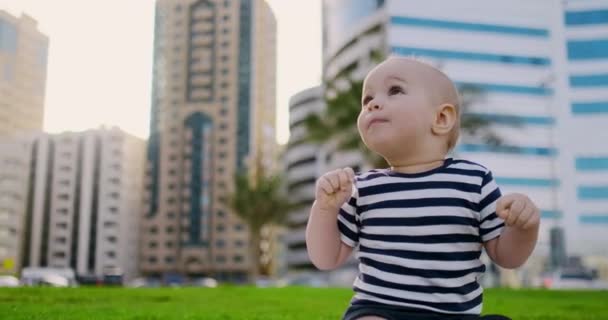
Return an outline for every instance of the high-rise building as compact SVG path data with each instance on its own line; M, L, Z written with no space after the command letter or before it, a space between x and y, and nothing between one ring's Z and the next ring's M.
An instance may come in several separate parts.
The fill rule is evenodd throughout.
M287 266L291 271L315 269L307 254L305 239L305 232L311 206L315 197L315 183L319 176L320 162L326 160L319 156L321 146L307 140L307 129L305 123L307 117L311 114L319 114L325 109L321 87L314 87L302 91L291 97L289 104L289 121L290 135L285 154L284 159L287 176L287 186L290 197L294 204L298 204L297 209L290 213L288 221L289 232L284 236L288 251L287 256Z
M0 274L16 274L21 266L20 254L23 243L22 239L25 216L27 209L27 202L29 191L30 151L30 144L28 139L20 139L15 137L7 138L0 138Z
M37 22L29 16L23 14L17 18L0 9L0 135L10 135L25 132L34 132L42 130L44 112L43 108L44 102L47 66L48 46L49 42L48 37L37 30Z
M558 121L560 134L558 140L561 144L560 153L562 160L559 166L561 183L564 187L559 197L564 208L564 216L561 224L566 232L566 247L569 252L608 257L608 247L604 244L608 239L608 150L607 145L608 131L601 129L608 124L608 1L588 1L566 1L562 24L565 28L565 54L567 62L560 71L568 75L561 79L563 85L568 87L567 96L568 106L562 110Z
M253 168L258 161L271 170L277 166L274 157L276 153L275 131L276 21L269 7L263 0L157 0L156 7L152 108L146 174L146 190L141 253L141 270L146 275L158 275L177 273L191 275L210 275L222 280L243 280L252 261L248 253L248 228L232 211L225 200L234 191L233 180L235 174Z
M120 272L128 279L137 274L137 253L145 152L145 142L116 128L102 129L78 133L67 132L53 135L41 134L31 139L30 148L29 194L24 218L22 251L20 265L26 267L72 268L79 277L99 277Z
M550 253L550 230L563 227L568 255L606 255L607 214L605 209L608 199L608 155L605 151L606 132L599 129L608 123L608 75L608 13L606 0L560 1L494 1L466 0L448 3L438 0L421 1L395 0L324 0L323 5L323 70L325 81L337 83L346 75L360 79L385 56L414 56L442 69L461 89L475 92L465 112L487 120L491 129L503 142L498 146L478 136L462 135L454 155L482 163L492 170L503 193L520 192L529 195L538 205L542 212L541 233L535 256L547 258Z

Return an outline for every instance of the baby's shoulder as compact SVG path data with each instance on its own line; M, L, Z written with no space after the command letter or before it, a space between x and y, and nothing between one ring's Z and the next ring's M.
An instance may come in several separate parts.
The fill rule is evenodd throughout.
M454 158L456 159L451 159L451 163L448 167L450 168L466 170L475 171L479 172L484 175L490 172L490 169L489 169L485 166L479 163L470 160L458 158Z

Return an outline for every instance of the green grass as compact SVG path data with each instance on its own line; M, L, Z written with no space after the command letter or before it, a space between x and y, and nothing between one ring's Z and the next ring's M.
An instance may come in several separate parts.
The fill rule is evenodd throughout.
M347 306L352 293L350 289L320 289L300 287L277 288L221 287L216 289L194 288L125 289L119 288L24 288L0 289L0 319L25 320L43 319L48 320L91 319L148 320L207 319L211 320L230 319L339 319ZM556 320L567 319L577 320L594 319L608 319L608 292L519 290L496 290L487 290L484 299L484 313L499 313L507 315L517 320L538 319Z

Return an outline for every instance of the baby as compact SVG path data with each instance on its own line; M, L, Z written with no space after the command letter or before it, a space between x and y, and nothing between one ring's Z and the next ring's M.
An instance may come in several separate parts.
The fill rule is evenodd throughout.
M480 258L483 247L495 263L505 268L517 268L525 262L535 247L540 221L539 210L527 196L520 194L501 195L490 171L478 163L446 157L457 141L459 133L459 96L453 83L444 73L427 64L408 58L389 58L371 71L364 81L362 107L357 123L359 133L366 146L386 159L391 168L370 171L356 175L350 167L325 173L316 183L316 199L312 207L306 231L306 240L309 256L316 267L323 270L339 268L358 245L359 274L354 284L355 294L343 319L509 319L501 316L480 316L482 308L482 289L477 281L486 269Z

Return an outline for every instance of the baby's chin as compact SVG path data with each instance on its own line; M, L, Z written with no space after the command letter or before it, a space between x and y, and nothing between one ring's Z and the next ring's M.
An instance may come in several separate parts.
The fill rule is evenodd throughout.
M408 145L407 141L400 140L394 139L389 139L385 138L383 139L379 139L375 137L367 137L364 141L367 147L372 151L380 155L385 158L389 157L394 154L399 153Z

